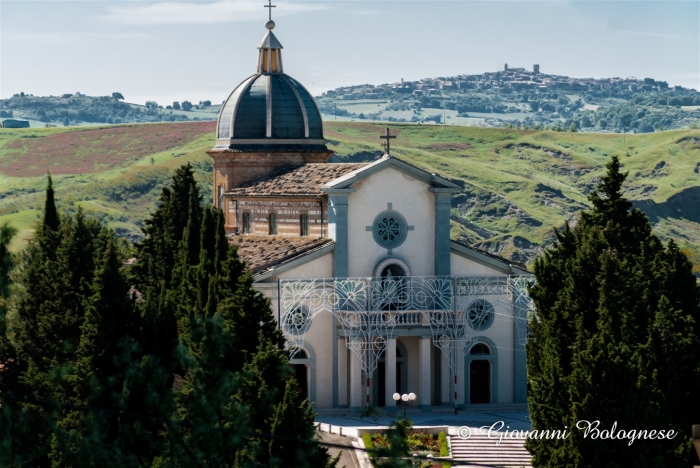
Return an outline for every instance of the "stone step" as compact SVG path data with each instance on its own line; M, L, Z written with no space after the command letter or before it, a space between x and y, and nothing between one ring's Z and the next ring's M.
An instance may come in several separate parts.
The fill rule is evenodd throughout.
M456 463L455 467L486 466L518 468L531 468L531 455L526 451L523 439L503 439L499 444L499 439L480 434L474 434L468 439L464 439L454 436L450 437L450 442L453 459Z

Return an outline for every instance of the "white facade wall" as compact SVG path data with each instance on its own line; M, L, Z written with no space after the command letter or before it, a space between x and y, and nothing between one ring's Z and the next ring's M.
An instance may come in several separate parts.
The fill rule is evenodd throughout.
M350 194L348 198L348 228L349 248L348 271L350 277L364 277L373 276L375 266L382 260L388 257L386 248L382 248L374 241L371 230L367 232L366 227L372 225L376 216L387 209L387 204L391 202L393 210L402 214L409 226L414 226L414 230L410 230L404 243L392 251L392 256L407 262L412 276L430 276L434 274L434 247L435 233L434 194L429 191L428 185L393 168L387 168L355 183L356 192Z
M486 337L496 344L497 348L491 352L498 355L498 369L492 369L492 372L497 372L498 382L498 394L497 398L499 403L508 403L514 401L514 362L513 355L515 347L514 332L514 323L511 311L507 308L495 301L493 297L483 296L481 298L491 303L494 307L495 316L492 324L488 329L478 332L477 341L480 341L478 337ZM488 344L487 340L483 342Z
M473 261L455 253L451 253L450 257L451 269L451 274L457 276L462 275L467 276L490 275L499 276L503 275L503 272L496 269L496 268Z

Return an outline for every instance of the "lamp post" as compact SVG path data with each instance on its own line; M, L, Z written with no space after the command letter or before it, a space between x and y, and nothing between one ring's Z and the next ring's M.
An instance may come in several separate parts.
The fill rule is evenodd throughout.
M413 402L416 398L416 393L404 394L402 395L398 393L394 393L393 398L397 403L399 405L403 407L403 419L406 419L406 406L411 406Z

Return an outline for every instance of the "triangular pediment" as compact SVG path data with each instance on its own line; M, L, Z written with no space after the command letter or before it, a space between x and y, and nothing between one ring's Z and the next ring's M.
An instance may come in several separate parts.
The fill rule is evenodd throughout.
M351 189L353 184L357 182L380 172L388 168L392 168L423 182L430 186L433 191L438 191L453 192L459 190L459 186L433 173L426 171L397 158L385 154L383 157L361 168L344 175L325 184L321 188L323 192L329 193L340 190L341 191Z

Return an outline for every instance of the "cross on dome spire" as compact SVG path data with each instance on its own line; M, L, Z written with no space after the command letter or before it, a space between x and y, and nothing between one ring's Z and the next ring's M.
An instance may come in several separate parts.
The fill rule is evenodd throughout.
M268 5L264 5L264 7L269 9L269 21L273 21L271 19L271 8L277 7L275 6L277 5L272 5L271 0L268 0Z
M379 136L380 139L384 139L385 141L384 145L385 147L385 152L386 154L390 154L390 139L395 139L397 135L390 135L389 129L388 126L385 130L385 134Z

